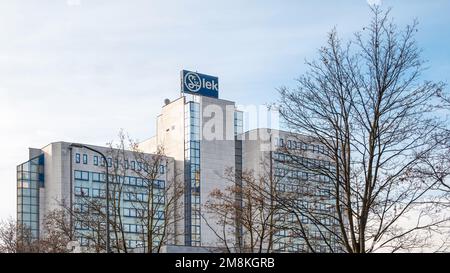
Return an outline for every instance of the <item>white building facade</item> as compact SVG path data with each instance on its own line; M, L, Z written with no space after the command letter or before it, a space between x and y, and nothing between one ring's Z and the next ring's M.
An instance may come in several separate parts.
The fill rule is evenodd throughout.
M280 156L279 149L288 138L288 133L276 130L260 129L243 132L243 112L239 111L234 102L218 98L218 78L187 71L182 71L182 93L178 99L166 102L156 120L156 135L139 144L139 149L146 155L150 157L162 149L165 157L156 181L158 187L166 187L171 183L183 191L182 196L176 200L171 216L181 220L172 222L166 248L168 252L177 252L176 245L193 252L197 248L199 252L218 247L221 243L216 234L217 230L221 228L214 220L214 216L203 208L214 190L224 190L232 183L224 177L225 169L232 167L238 175L244 170L252 170L257 174L265 174L268 170L264 163L269 157L271 161ZM31 229L34 238L39 238L46 213L64 204L72 209L84 209L78 200L85 195L103 197L105 188L105 166L113 169L115 164L127 164L125 174L110 176L111 180L126 181L127 187L138 188L147 181L137 174L143 166L132 157L133 153L128 150L129 158L125 156L122 162L104 162L99 154L90 150L71 146L71 143L57 142L40 149L30 149L30 160L17 167L18 197L17 218L19 222ZM130 234L127 244L131 249L142 247L138 234L142 232L132 215L136 215L132 200L121 196L124 206L122 210L127 226L126 232ZM283 240L278 240L277 251L306 251L301 241L296 242L290 249L283 246ZM298 179L297 171L295 177L290 177L289 181L300 187L312 179ZM269 166L271 175L278 176L282 168L275 162ZM89 146L107 155L110 148ZM324 156L319 154L309 153L306 157L317 159ZM78 237L79 242L82 246L89 245L83 236ZM74 228L83 230L83 223L74 223ZM281 232L276 235L290 237L289 232ZM318 251L329 252L319 246ZM162 219L168 215L160 214Z

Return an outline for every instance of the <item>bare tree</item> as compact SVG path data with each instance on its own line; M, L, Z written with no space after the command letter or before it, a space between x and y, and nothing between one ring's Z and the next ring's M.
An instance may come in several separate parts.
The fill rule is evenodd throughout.
M109 221L112 241L111 247L114 252L160 252L169 239L173 235L175 222L179 221L174 212L177 199L182 195L182 187L176 187L170 172L173 171L168 158L164 155L164 151L161 146L155 154L148 154L139 150L137 142L127 137L125 133L121 130L118 143L110 143L107 155L111 162L106 162L102 164L108 164L110 188L108 197L110 201L110 217ZM89 251L104 252L106 247L106 224L107 220L105 205L106 190L102 189L97 195L89 194L78 196L76 209L67 208L72 214L73 219L77 227L76 237L82 237L89 242ZM131 241L139 243L131 245Z
M444 88L444 83L421 82L420 77L424 67L414 36L417 31L417 21L400 31L389 17L389 11L384 12L377 6L371 7L373 15L371 23L355 36L347 45L343 46L335 29L328 35L328 44L320 49L318 60L306 63L308 71L298 79L298 85L296 89L280 88L280 114L292 132L311 136L312 142L325 147L323 152L331 163L331 169L298 161L304 151L289 149L291 163L326 176L333 185L331 193L335 201L331 208L339 229L330 231L344 251L357 253L379 251L408 251L420 249L430 243L430 235L449 219L438 212L442 207L435 189L439 181L419 173L429 167L429 159L447 143L448 139L441 119L435 115L436 106L435 99ZM298 214L304 214L311 219L316 216L301 207L294 207ZM415 221L406 221L408 216ZM330 241L323 236L323 241ZM318 220L319 225L326 227Z
M143 184L141 188L136 188L132 193L136 195L143 194L149 197L142 202L135 202L133 205L137 212L138 221L142 228L141 238L144 243L143 250L147 253L160 252L166 243L175 236L174 226L183 219L176 213L176 206L183 195L183 187L177 186L175 180L175 174L169 175L167 180L161 180L161 176L168 172L174 171L174 169L165 155L163 146L157 147L157 151L150 156L141 151L137 142L129 139L129 143L130 149L136 162L143 162L143 167L141 171L138 167L134 171L135 175L143 180Z
M33 239L31 229L23 225L14 219L9 217L9 219L0 221L0 253L35 253L40 251L39 242Z
M265 175L257 175L252 171L244 171L240 175L235 173L232 168L227 168L225 172L225 178L229 181L231 185L222 190L217 189L211 192L210 197L205 205L206 210L214 216L216 223L222 230L214 230L211 226L210 220L204 218L219 240L221 248L228 252L249 253L255 253L272 252L274 243L274 235L277 230L275 218L281 211L273 201L269 191L273 188L271 176ZM237 179L242 183L236 183Z
M55 253L64 253L69 252L68 243L75 240L75 235L71 225L68 211L62 208L50 211L45 217L44 220L42 236L43 238L39 240L40 252Z

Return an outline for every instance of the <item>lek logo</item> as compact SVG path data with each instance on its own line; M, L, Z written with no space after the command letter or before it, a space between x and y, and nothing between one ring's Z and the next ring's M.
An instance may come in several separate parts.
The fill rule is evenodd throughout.
M189 91L193 92L197 92L201 89L202 85L202 81L197 73L189 72L185 74L185 76L184 81L186 86Z
M216 77L186 70L182 70L182 91L189 93L194 93L198 95L213 97L218 98L218 90L219 88L218 77Z

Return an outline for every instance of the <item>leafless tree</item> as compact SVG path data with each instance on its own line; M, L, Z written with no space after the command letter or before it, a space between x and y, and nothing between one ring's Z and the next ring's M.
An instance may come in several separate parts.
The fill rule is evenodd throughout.
M273 182L270 175L263 174L257 175L251 170L244 171L242 174L236 174L232 168L227 168L225 172L225 177L231 184L223 190L216 189L211 192L208 200L205 205L205 209L214 216L214 219L221 230L217 230L213 229L209 219L204 219L216 235L220 242L219 246L228 252L251 253L255 253L272 252L275 240L274 235L278 228L276 218L281 212L280 208L273 201L270 191L274 189ZM241 183L236 183L238 179Z
M112 243L111 247L114 252L121 252L125 253L134 251L151 253L161 251L163 245L167 244L169 237L174 235L174 225L179 219L174 213L177 199L182 195L182 187L176 187L172 177L169 173L166 180L166 172L172 172L169 162L161 146L155 154L148 154L141 151L138 147L138 143L127 136L122 130L117 143L110 143L107 155L110 159L109 174L110 188L109 192L110 204L110 223ZM107 220L105 205L106 189L98 196L87 195L78 197L78 207L70 211L75 223L79 225L77 236L81 236L88 241L90 251L99 252L104 252L106 247L106 224ZM129 240L142 242L136 246L129 246ZM129 230L130 222L133 227L137 226L137 230ZM125 210L130 214L124 214Z
M417 27L416 20L402 31L393 23L388 12L382 11L379 6L372 6L373 15L370 25L358 32L348 44L343 45L335 29L328 35L328 44L319 50L319 59L306 63L309 70L298 79L297 89L280 88L280 114L292 132L310 136L312 142L325 147L323 152L331 163L331 169L299 161L304 151L289 148L290 163L327 177L333 185L331 193L335 201L331 207L338 229L331 232L344 251L355 253L381 251L413 251L423 248L431 242L430 237L449 218L440 213L442 208L439 193L434 191L440 181L420 174L432 167L430 159L448 144L448 134L442 121L436 114L436 98L444 89L444 83L420 82L424 66L415 38ZM300 207L295 209L298 213L314 218L306 209ZM329 241L322 236L323 241Z
M33 239L31 231L28 227L21 225L19 222L12 218L0 221L0 253L35 253L40 251L39 242Z
M63 208L58 208L60 209L55 209L46 214L44 218L43 231L41 236L42 238L38 241L39 243L40 252L49 253L64 253L69 252L68 246L69 242L74 241L75 237L74 231L71 226L69 215L68 211Z
M91 196L79 196L76 207L72 208L68 206L61 205L71 215L73 223L72 229L76 240L79 240L81 237L88 242L88 249L83 250L89 252L101 253L106 251L106 225L107 221L105 205L104 201L98 198L95 198ZM113 226L114 221L110 219L110 226ZM106 197L106 191L103 196Z
M135 188L134 194L144 194L149 197L143 202L135 202L133 205L137 212L138 221L142 228L141 239L144 243L143 250L147 253L160 252L163 246L167 244L169 239L173 238L175 234L174 226L183 219L176 213L178 201L183 195L183 187L176 184L175 179L176 174L173 167L169 162L164 152L164 147L158 146L156 152L150 156L144 153L139 148L138 142L129 139L129 146L135 161L144 163L142 170L136 169L134 171L135 175L143 180L143 187L139 188ZM166 180L159 179L164 173L174 171L174 174L168 176Z

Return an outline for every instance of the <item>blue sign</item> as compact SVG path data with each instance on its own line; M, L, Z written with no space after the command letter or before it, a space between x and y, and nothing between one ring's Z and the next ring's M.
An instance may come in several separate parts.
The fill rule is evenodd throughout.
M195 72L184 70L182 70L181 75L181 89L183 93L187 93L211 97L218 98L219 85L218 81L218 77L202 74Z

